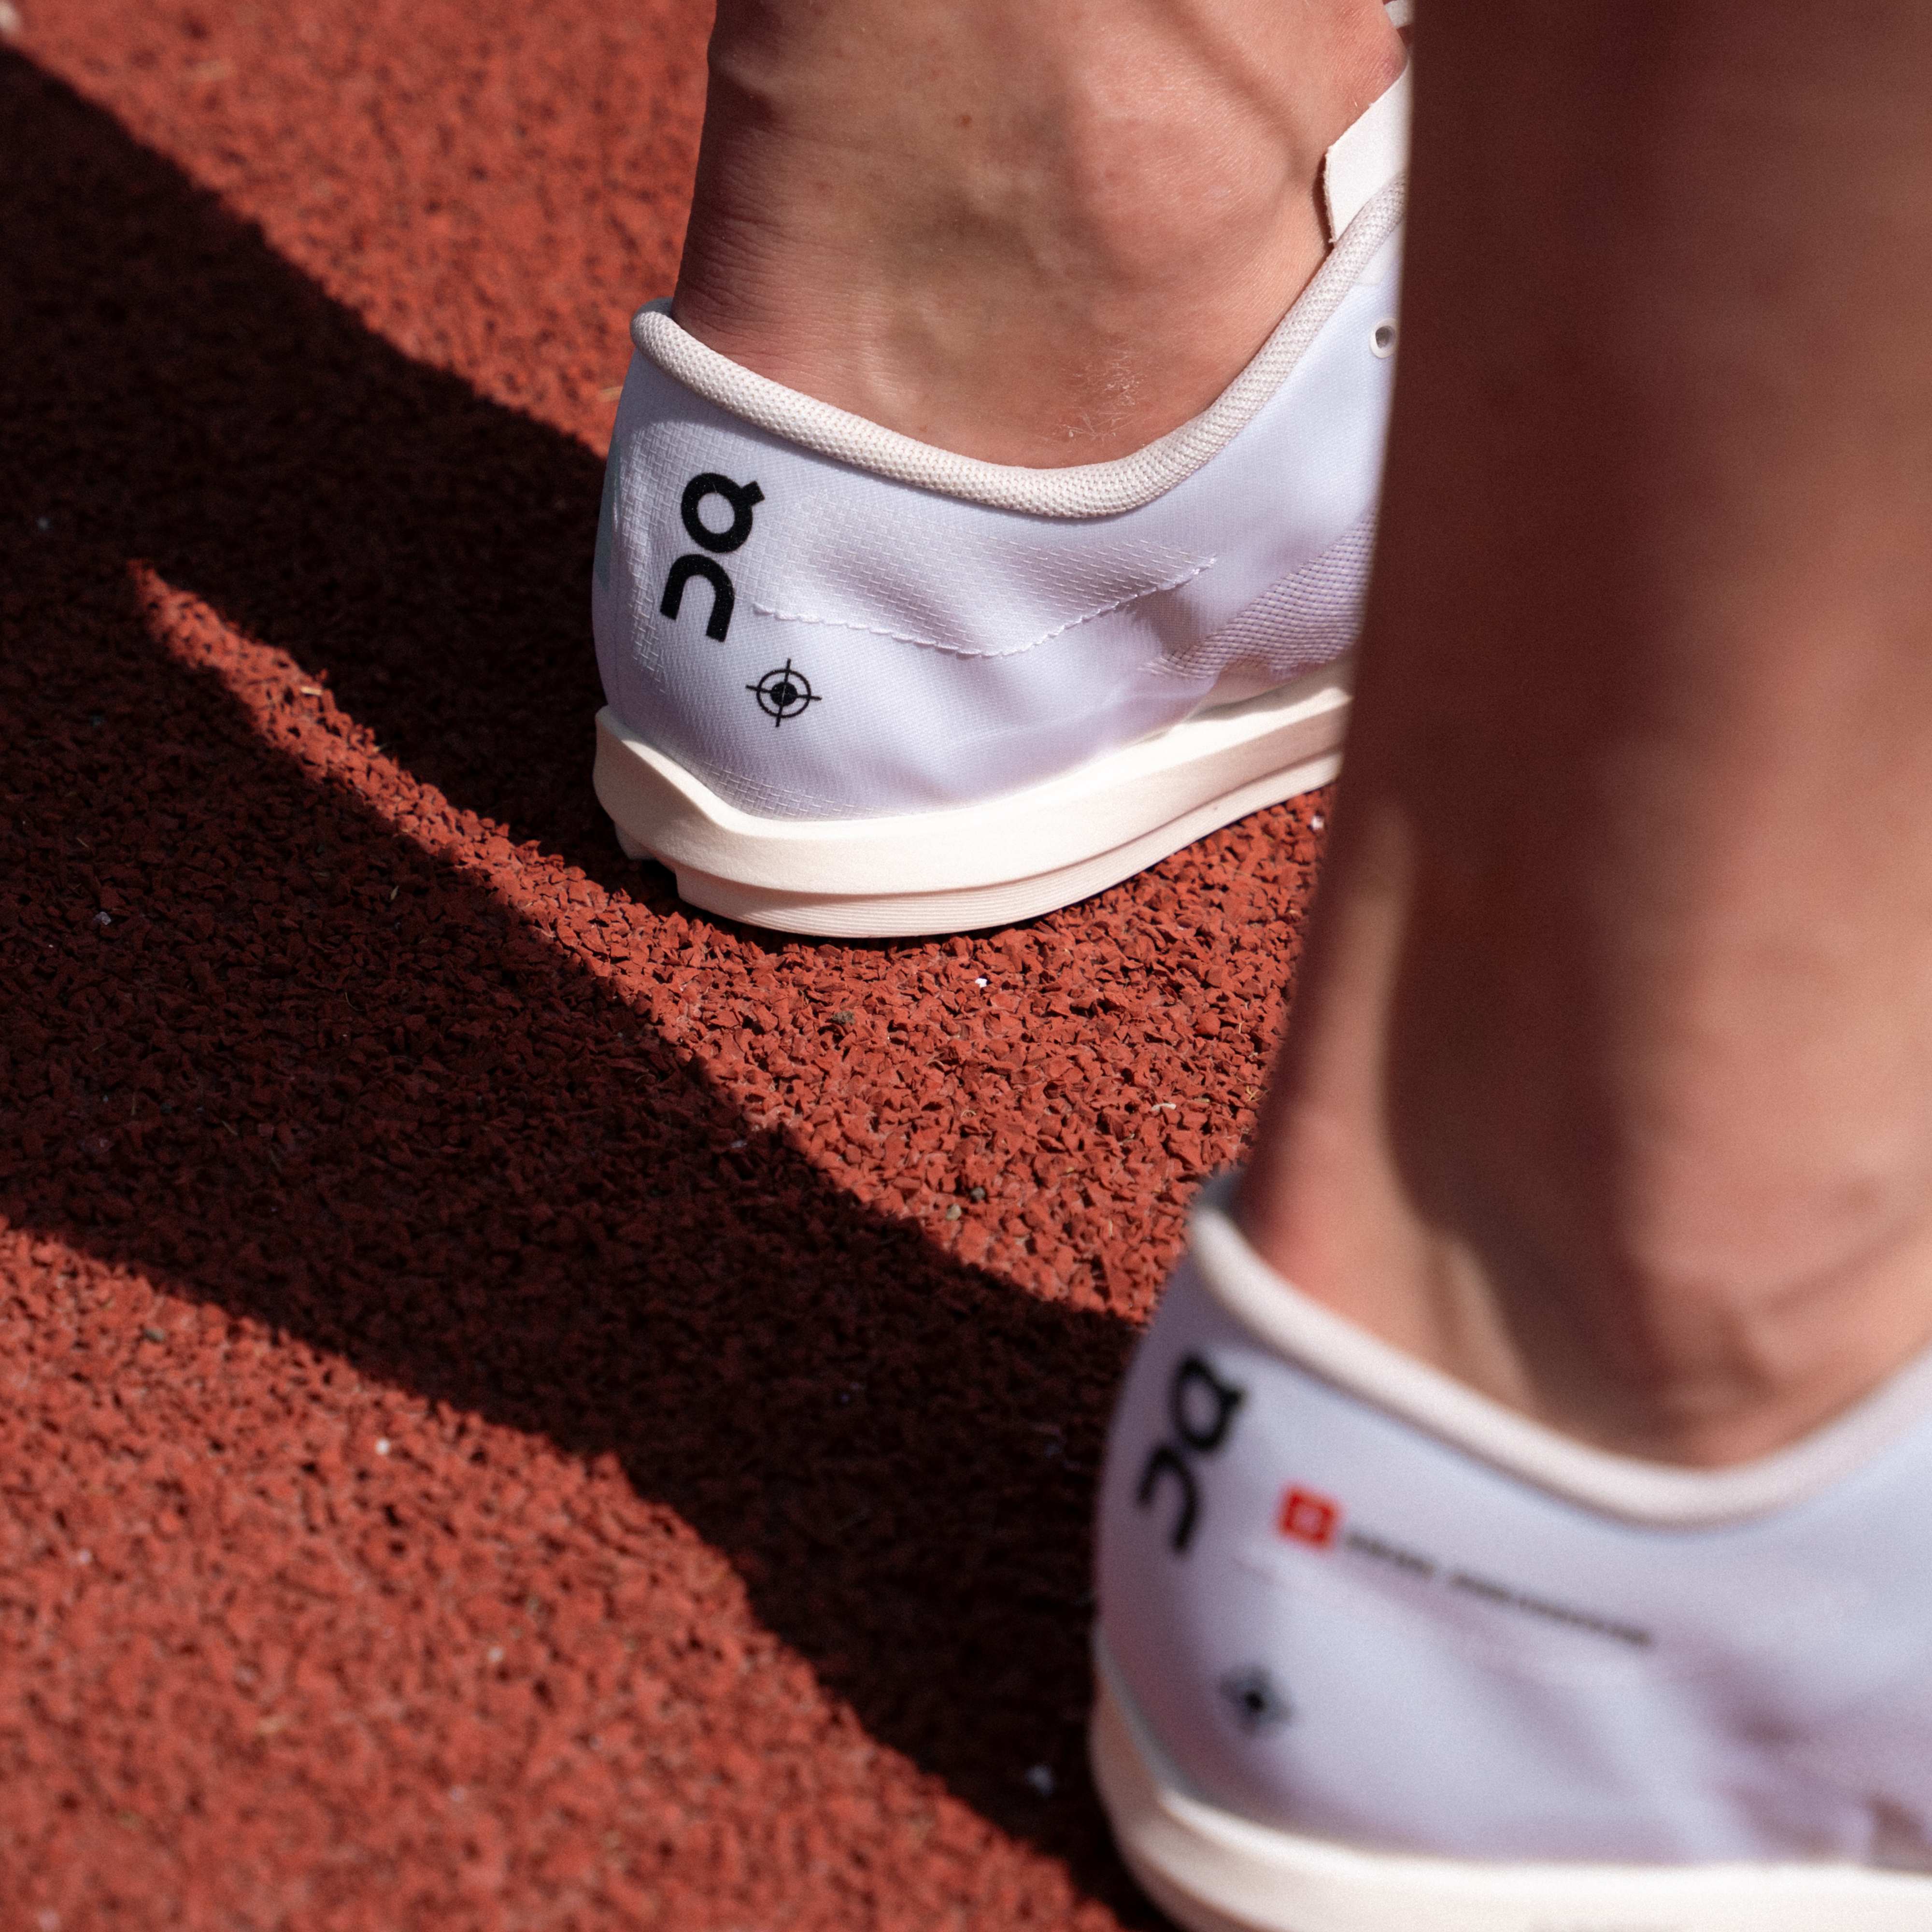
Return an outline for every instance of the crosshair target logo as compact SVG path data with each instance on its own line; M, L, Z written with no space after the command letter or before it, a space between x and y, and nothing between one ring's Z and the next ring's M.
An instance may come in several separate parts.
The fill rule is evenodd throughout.
M822 701L820 694L814 693L804 674L795 670L789 658L782 668L766 672L756 683L744 687L755 697L760 710L773 720L776 729L788 719L800 716L813 703Z

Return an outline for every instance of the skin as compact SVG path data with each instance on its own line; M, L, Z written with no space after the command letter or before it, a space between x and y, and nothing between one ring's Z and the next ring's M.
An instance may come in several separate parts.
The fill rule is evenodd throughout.
M1250 1237L1284 1274L1361 1323L1502 1400L1597 1443L1672 1461L1724 1464L1778 1447L1833 1415L1932 1337L1932 370L1922 332L1932 302L1932 125L1916 80L1932 59L1932 19L1910 7L1569 5L1560 10L1433 0L1420 28L1414 206L1399 393L1359 710L1318 934L1241 1204Z
M674 314L685 328L746 367L926 442L991 460L1046 466L1097 461L1132 452L1204 409L1255 353L1320 262L1325 248L1315 188L1323 152L1400 71L1405 53L1377 0L723 0L712 44L706 118Z
M1730 1464L1796 1440L1932 1342L1932 12L1905 0L1864 4L1429 0L1420 28L1414 190L1395 423L1349 763L1308 960L1237 1209L1252 1242L1286 1277L1359 1324L1511 1406L1592 1443L1690 1466ZM1319 155L1401 63L1381 9L1346 0L1177 0L1106 11L979 0L828 0L792 7L726 3L678 316L706 341L765 374L930 442L1000 462L1085 462L1129 452L1200 410L1256 350L1320 260Z

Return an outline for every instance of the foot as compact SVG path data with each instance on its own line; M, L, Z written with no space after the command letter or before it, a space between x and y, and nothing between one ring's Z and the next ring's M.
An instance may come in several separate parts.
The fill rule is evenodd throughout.
M592 600L608 706L601 720L597 785L627 847L673 866L684 896L708 909L784 929L854 936L953 931L1034 916L1096 892L1229 820L1332 777L1348 711L1346 668L1370 554L1393 363L1406 123L1406 76L1330 149L1322 185L1338 242L1288 316L1208 407L1169 435L1114 461L1040 469L994 464L920 442L776 382L718 353L660 310L638 317L636 357L614 433Z
M1224 1190L1196 1210L1195 1242L1134 1362L1114 1421L1101 1490L1096 1774L1124 1854L1156 1901L1189 1932L1378 1932L1424 1925L1504 1932L1566 1925L1802 1932L1824 1924L1868 1931L1932 1923L1932 1641L1922 1608L1932 1588L1932 1540L1920 1501L1932 1476L1932 1358L1924 1358L1833 1426L1772 1457L1717 1473L1670 1468L1595 1452L1490 1402L1300 1296L1263 1264L1226 1217Z

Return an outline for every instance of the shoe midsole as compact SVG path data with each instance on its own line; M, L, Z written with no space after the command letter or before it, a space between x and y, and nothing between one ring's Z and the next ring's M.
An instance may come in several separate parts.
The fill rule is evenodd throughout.
M1217 797L1338 748L1346 733L1352 668L1346 660L1241 704L1205 711L1047 782L998 798L930 812L849 819L790 820L757 817L730 805L683 766L646 742L608 708L598 712L596 784L600 801L627 836L664 863L748 886L790 893L860 896L950 892L998 885L1059 870L1137 839Z

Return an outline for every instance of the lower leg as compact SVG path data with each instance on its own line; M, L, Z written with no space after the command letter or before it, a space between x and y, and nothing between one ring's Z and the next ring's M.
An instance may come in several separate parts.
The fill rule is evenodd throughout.
M1718 1464L1770 1450L1826 1419L1932 1338L1932 136L1918 80L1932 56L1932 16L1904 3L1850 16L1825 4L1629 10L1609 1L1499 10L1440 0L1423 18L1404 356L1349 771L1314 943L1238 1213L1262 1255L1300 1287L1404 1348L1562 1430L1635 1454Z
M991 460L1048 466L1106 459L1136 450L1204 408L1259 347L1322 258L1316 181L1324 151L1401 70L1404 52L1378 0L1138 0L1128 6L960 0L720 0L700 160L674 313L700 340L762 374L928 442Z

